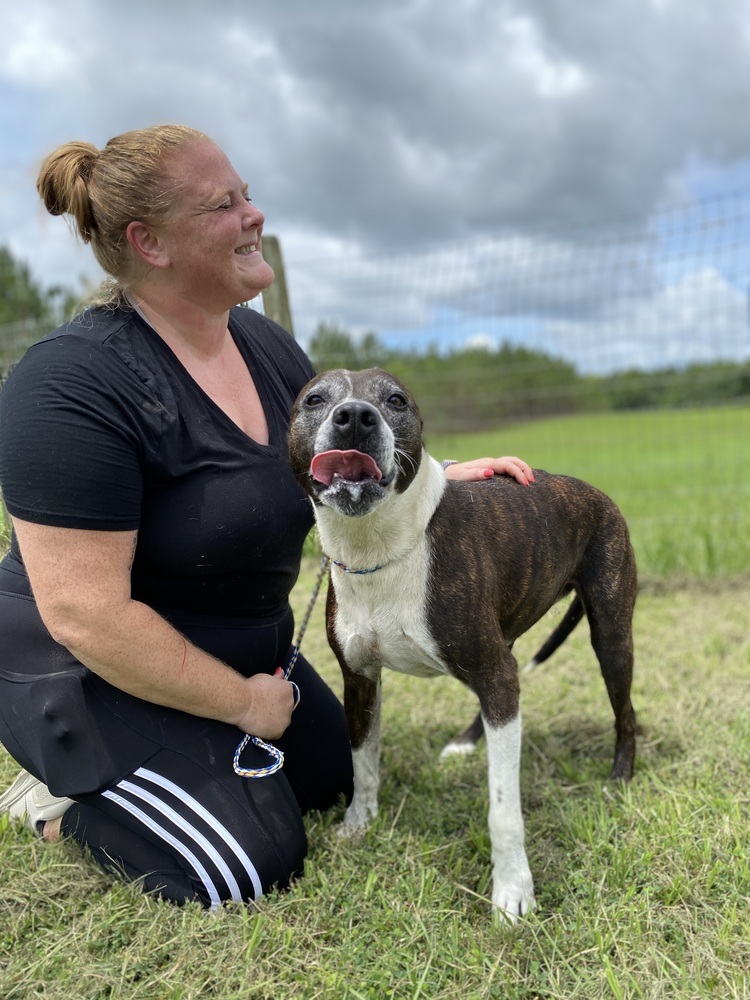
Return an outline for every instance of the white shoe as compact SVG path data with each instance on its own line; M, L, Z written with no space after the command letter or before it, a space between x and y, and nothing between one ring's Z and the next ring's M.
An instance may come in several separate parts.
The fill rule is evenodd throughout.
M63 815L74 803L72 799L53 796L45 785L26 771L22 770L10 788L0 796L0 814L7 812L11 818L23 820L33 831L37 833L37 823L55 819Z

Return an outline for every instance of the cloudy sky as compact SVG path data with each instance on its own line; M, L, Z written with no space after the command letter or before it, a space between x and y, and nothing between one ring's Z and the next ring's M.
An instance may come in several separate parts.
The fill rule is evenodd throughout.
M0 111L2 115L0 238L46 284L99 278L88 249L77 244L62 220L45 217L33 186L40 159L62 141L81 138L99 145L122 131L164 121L180 121L204 130L224 147L266 215L266 231L280 236L289 271L295 327L304 340L319 319L394 336L494 343L507 336L563 353L610 338L613 355L583 362L590 367L660 360L750 354L746 324L747 254L707 253L688 236L679 268L666 259L675 245L674 206L700 201L678 217L705 229L703 199L750 188L750 4L745 0L360 0L132 0L125 4L105 0L5 3L0 18ZM695 317L717 311L727 314L719 348ZM615 234L620 255L602 278L608 235ZM657 355L649 354L656 327L669 329ZM657 241L662 259L643 252Z

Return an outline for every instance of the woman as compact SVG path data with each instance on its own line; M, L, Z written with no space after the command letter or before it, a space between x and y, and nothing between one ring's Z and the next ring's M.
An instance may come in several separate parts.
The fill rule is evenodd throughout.
M285 440L291 403L314 371L304 353L282 329L253 311L233 307L258 295L274 278L261 253L262 216L224 153L201 132L179 126L159 126L117 136L100 151L85 143L68 143L46 158L37 189L51 214L69 214L111 280L102 304L83 313L27 351L0 394L0 482L13 527L11 550L0 566L0 741L25 770L0 801L0 809L27 820L47 840L73 836L104 865L139 880L144 890L175 902L255 899L271 886L286 886L302 869L306 845L302 813L326 808L351 794L351 757L341 705L302 656L295 665L294 685L280 675L292 642L293 622L288 600L313 516L287 464ZM232 755L244 733L274 740L286 756L284 770L256 781L235 774ZM528 466L516 459L481 460L449 468L454 479L508 472L524 483L532 478ZM240 763L253 768L268 763L263 751L250 744Z

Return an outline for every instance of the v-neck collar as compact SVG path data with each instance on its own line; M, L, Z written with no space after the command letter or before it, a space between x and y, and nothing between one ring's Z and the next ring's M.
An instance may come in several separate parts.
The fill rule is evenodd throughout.
M198 393L205 404L226 425L255 447L266 452L278 452L279 429L274 409L270 404L265 382L253 355L252 346L243 339L237 336L237 329L231 311L228 318L227 329L252 379L258 394L268 429L268 444L263 444L243 430L216 402L200 385L191 374L172 348L159 333L140 308L130 297L125 295L128 305L137 316L154 335L155 339L180 373L182 378L188 382L193 391Z

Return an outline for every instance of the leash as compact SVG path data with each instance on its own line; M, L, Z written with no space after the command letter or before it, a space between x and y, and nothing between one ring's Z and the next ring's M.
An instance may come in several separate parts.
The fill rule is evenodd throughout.
M256 736L246 734L238 746L233 759L233 769L239 776L251 778L260 778L268 776L281 769L284 763L284 754L278 748ZM289 661L284 671L284 678L288 680L296 664L299 655L300 647L321 588L322 584L329 562L329 558L323 554L313 592L298 632L296 642L293 646ZM257 747L270 755L272 761L268 765L258 768L246 768L239 765L240 757L248 743L252 743ZM299 687L292 681L295 692L294 710L299 703L300 697Z

